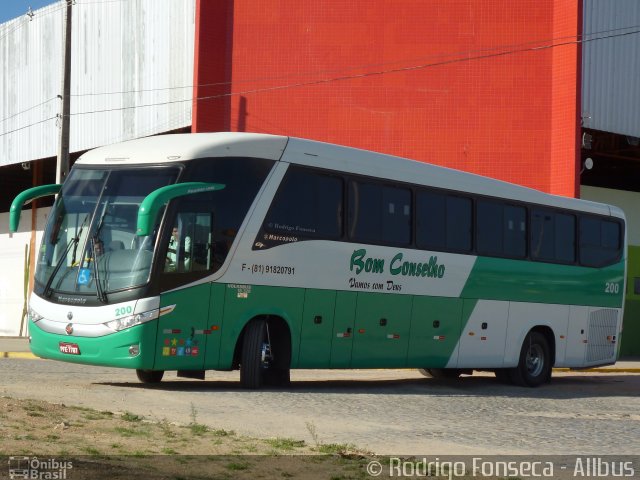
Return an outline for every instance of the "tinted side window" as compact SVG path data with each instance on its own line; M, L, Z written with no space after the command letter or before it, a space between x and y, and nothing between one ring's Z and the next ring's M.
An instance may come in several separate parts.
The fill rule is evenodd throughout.
M576 220L574 215L553 212L541 209L533 209L531 215L531 257L536 260L545 261L567 263L575 263L575 257L576 245L575 236L576 236L575 229Z
M408 189L392 187L379 184L351 181L349 191L349 236L353 241L389 244L408 245L411 241L411 191Z
M168 232L164 235L162 270L167 273L161 281L162 288L172 288L218 270L225 260L238 231L251 205L274 163L270 160L254 158L222 157L197 159L187 163L183 181L194 181L224 184L225 188L219 191L187 195L172 201L172 217L167 219Z
M580 220L580 261L582 265L598 267L608 265L617 261L620 256L620 252L622 245L621 225L617 222L589 216L583 216Z
M416 194L416 217L417 221L416 232L416 241L419 248L438 250L467 251L471 250L472 203L470 199L436 192L423 191Z
M526 208L518 206L506 205L496 202L484 200L479 200L477 204L477 249L479 254L495 256L522 257L526 256Z
M332 239L342 237L342 220L343 182L341 178L313 170L295 166L290 166L280 186L264 222L264 227L267 231L307 238L325 238Z

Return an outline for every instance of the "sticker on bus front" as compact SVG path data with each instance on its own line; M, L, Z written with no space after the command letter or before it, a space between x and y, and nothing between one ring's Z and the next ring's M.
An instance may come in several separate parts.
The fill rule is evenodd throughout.
M73 355L80 355L81 353L78 345L74 343L60 342L59 345L59 350L61 353Z

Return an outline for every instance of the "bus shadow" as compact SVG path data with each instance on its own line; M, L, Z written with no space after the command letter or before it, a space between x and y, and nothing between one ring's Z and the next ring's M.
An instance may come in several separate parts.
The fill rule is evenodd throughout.
M367 379L293 380L287 387L264 387L259 390L242 389L238 380L222 380L210 379L202 381L196 380L169 379L157 384L145 384L134 382L95 382L100 385L141 390L152 390L189 393L196 392L227 393L243 393L249 395L263 395L289 393L352 395L365 394L394 395L420 395L450 397L477 397L486 396L547 399L572 399L602 397L613 397L635 395L640 387L640 375L596 375L592 376L565 376L553 378L551 383L535 388L529 388L500 383L497 379L486 376L467 376L457 379L440 379L426 378L371 380Z

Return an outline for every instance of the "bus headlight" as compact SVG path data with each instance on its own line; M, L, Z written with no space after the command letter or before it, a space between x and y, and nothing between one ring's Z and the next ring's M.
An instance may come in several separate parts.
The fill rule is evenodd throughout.
M144 323L158 318L158 310L152 310L152 311L136 314L130 316L124 317L106 322L105 325L109 328L115 331L119 331Z
M35 323L42 319L44 317L38 313L30 307L29 306L28 313L28 318Z

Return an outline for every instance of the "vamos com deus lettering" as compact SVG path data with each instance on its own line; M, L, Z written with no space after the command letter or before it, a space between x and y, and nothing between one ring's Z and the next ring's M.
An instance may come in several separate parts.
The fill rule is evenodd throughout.
M431 256L427 262L421 262L405 261L403 252L399 252L391 258L388 264L388 273L394 276L435 278L441 279L445 276L446 265L438 264L437 256ZM386 268L387 264L386 259L380 258L368 257L366 249L353 250L350 261L350 271L355 272L356 276L364 272L368 273L383 274L387 273ZM375 288L376 284L371 285L367 282L359 282L354 278L350 278L350 284L351 288L366 288L383 289L381 288ZM401 285L395 285L393 281L387 281L387 290L401 290Z

